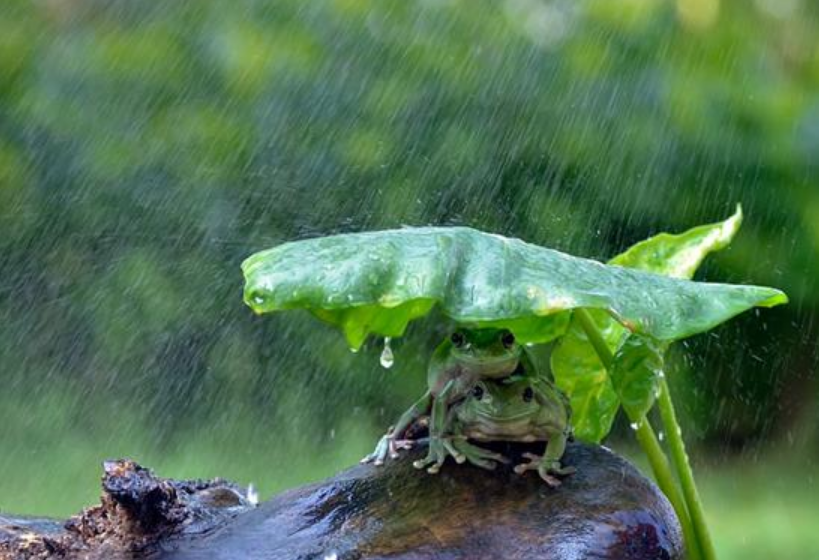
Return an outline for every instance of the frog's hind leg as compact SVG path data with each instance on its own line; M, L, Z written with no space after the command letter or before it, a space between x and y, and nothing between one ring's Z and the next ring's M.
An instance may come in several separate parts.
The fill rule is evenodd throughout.
M432 400L431 392L427 391L424 395L413 404L408 410L403 413L396 424L388 429L387 433L379 440L374 451L363 458L361 463L372 463L377 466L383 465L387 458L394 459L399 458L399 451L403 449L410 449L414 442L404 438L407 429L418 419L429 412Z

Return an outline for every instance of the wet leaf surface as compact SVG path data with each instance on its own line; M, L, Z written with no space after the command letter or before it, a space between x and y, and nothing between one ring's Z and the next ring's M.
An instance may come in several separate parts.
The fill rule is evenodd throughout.
M565 312L579 307L606 311L631 330L663 340L674 340L702 332L754 306L771 306L786 302L785 294L773 288L688 282L572 256L546 248L468 228L415 228L330 236L287 243L251 256L241 265L246 278L245 301L257 314L300 307L341 328L352 348L359 348L369 333L393 337L401 336L409 321L427 314L436 304L444 314L459 323L480 326L502 326L512 329L522 342L544 342L561 335L569 317Z

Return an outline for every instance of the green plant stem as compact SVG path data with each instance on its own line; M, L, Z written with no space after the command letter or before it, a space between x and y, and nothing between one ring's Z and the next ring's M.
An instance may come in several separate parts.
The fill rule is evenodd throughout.
M596 325L593 319L586 309L580 308L574 310L574 314L578 319L588 338L604 367L610 371L614 358L614 356L602 334Z
M638 426L635 434L637 440L647 457L658 485L668 499L675 511L679 520L687 546L688 559L693 560L702 560L701 548L698 537L679 487L675 483L673 474L667 458L648 419L644 417L640 419L629 419ZM603 365L607 370L611 369L614 357L602 334L587 311L583 309L576 309L574 312Z
M658 485L668 499L675 511L679 520L686 544L688 560L702 560L701 547L696 529L690 518L685 501L674 479L672 471L667 458L661 447L653 428L646 417L637 423L638 427L635 433L637 440L647 457Z
M684 444L666 379L660 378L660 394L657 402L661 417L668 439L668 444L676 471L681 484L684 497L693 523L704 560L715 560L716 554L707 526L701 500L698 493Z

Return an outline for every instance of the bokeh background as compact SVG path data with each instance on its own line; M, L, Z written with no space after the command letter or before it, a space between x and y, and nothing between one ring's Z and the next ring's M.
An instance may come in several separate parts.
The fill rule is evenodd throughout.
M396 365L388 371L379 366L380 340L351 355L339 333L299 312L257 318L242 304L239 262L252 252L289 240L331 233L428 224L468 225L603 260L648 235L723 219L741 202L747 219L733 247L709 259L697 278L771 285L788 291L791 305L747 314L675 348L670 373L721 558L805 559L819 556L819 389L816 382L819 297L819 4L810 0L550 0L287 1L5 0L0 5L0 511L65 516L96 500L101 459L129 455L171 477L226 477L259 486L263 496L334 472L357 461L422 389L426 358L448 326L435 318L420 322L395 344ZM627 428L620 425L607 444L639 460Z

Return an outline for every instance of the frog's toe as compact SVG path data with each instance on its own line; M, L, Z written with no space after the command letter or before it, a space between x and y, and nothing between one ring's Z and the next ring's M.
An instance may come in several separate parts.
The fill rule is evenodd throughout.
M526 472L530 470L535 470L538 468L541 457L535 454L526 452L522 454L523 458L527 459L528 462L521 463L515 466L513 470L516 474L522 475Z
M388 445L388 454L391 459L395 459L399 458L401 450L407 450L411 449L414 443L412 440L402 439L403 440L398 440L390 438Z
M442 442L446 450L454 459L456 463L460 464L464 463L467 459L467 457L457 449L453 442L448 439L444 439Z
M498 463L508 463L509 459L502 455L469 443L466 439L454 441L454 446L464 459L476 466L490 470L494 470Z
M426 469L429 474L437 474L443 464L445 457L443 453L431 452L423 459L414 461L413 466L417 469Z
M551 463L542 463L542 456L531 453L523 453L523 457L528 461L515 466L514 470L517 474L522 475L531 470L537 471L538 475L551 487L556 487L561 484L560 480L550 474L550 469Z
M553 461L551 462L543 462L538 468L538 472L541 477L549 486L554 487L560 486L561 482L557 477L551 475L564 476L574 473L575 469L572 467L562 467L559 461Z
M540 474L541 479L545 481L547 485L553 488L559 487L561 485L561 481L557 478L549 474L547 470L542 468L537 468L539 476Z
M463 462L465 459L462 454L457 451L448 438L430 438L428 453L424 459L418 460L413 463L414 467L418 469L426 469L429 474L437 474L443 465L448 455L452 455L457 462Z
M396 459L399 457L399 451L405 449L410 449L413 443L411 440L401 439L395 439L392 428L390 428L385 435L381 437L374 451L361 459L361 463L371 463L376 466L380 466L384 464L387 458Z
M477 457L472 457L468 459L471 464L484 469L489 470L494 470L497 466L497 462L488 459L484 459Z
M516 474L521 475L525 474L528 470L533 470L537 467L530 463L523 463L516 465L513 469Z
M546 461L542 462L541 467L547 472L555 475L562 476L567 476L575 473L576 471L575 467L561 465L560 461L556 460L551 461Z
M515 466L514 471L518 474L523 474L529 470L536 470L541 478L551 487L557 487L561 485L561 481L556 476L566 476L572 474L577 470L573 467L565 467L561 465L559 461L543 461L541 456L531 453L524 453L523 457L529 461Z
M374 451L361 459L361 463L371 463L377 466L383 465L389 450L389 436L384 435L379 441Z
M426 469L429 474L437 474L440 470L444 462L445 457L443 455L437 456L429 455L423 459L414 461L413 466L417 469Z
M569 466L561 466L559 462L554 464L549 468L549 472L562 476L567 476L576 473L576 468Z

